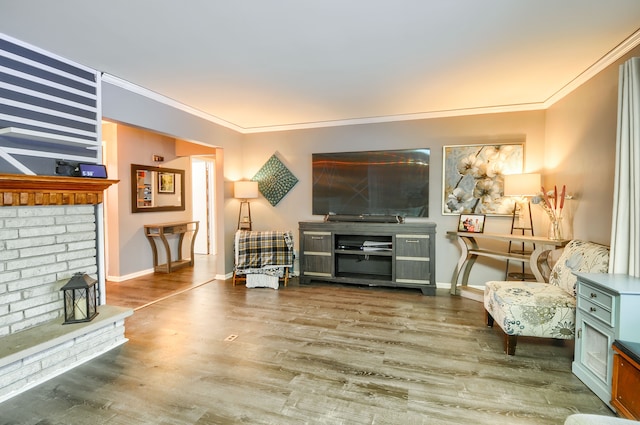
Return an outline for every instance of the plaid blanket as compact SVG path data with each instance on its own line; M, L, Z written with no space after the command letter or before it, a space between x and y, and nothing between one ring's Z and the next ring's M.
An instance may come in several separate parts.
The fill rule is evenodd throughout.
M241 231L236 232L235 242L236 266L236 270L241 270L246 271L254 269L271 269L281 267L293 267L293 235L291 231Z

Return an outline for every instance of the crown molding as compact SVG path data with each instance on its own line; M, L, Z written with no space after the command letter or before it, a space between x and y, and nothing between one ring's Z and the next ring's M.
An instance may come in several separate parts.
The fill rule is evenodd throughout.
M531 104L519 104L472 108L449 110L385 116L361 118L342 120L316 122L259 127L244 128L244 134L308 129L319 128L382 123L393 122L442 118L511 112L519 112L546 109L545 103L533 103Z
M339 120L287 124L268 126L242 127L179 102L162 95L109 74L102 74L103 81L114 85L183 111L242 134L250 134L308 129L406 121L488 114L531 111L547 109L619 59L640 44L640 30L638 30L591 66L543 102L536 103L505 105L436 111L397 115L358 118Z
M171 107L178 109L190 114L227 128L242 133L246 132L244 128L202 111L179 102L175 100L140 86L115 76L103 72L102 77L102 81L119 87Z
M640 44L640 29L633 34L605 55L581 74L558 91L548 99L544 103L545 108L548 108L563 98L593 77L615 62Z

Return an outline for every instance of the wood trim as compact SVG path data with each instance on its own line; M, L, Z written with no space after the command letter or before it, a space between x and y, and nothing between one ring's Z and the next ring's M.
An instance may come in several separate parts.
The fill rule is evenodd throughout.
M640 420L640 399L636 390L638 382L640 379L640 365L625 352L616 345L617 341L612 347L614 352L613 359L612 387L611 404L616 410L618 414L624 418L634 420Z
M9 174L0 174L0 206L34 206L57 205L95 205L103 202L103 192L110 186L119 182L119 180L53 176L40 176Z

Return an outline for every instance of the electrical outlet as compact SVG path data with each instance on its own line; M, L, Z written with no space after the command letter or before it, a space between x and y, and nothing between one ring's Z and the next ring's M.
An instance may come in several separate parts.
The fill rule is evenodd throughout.
M152 155L152 161L157 162L162 162L164 161L164 157L159 155Z
M238 336L239 335L237 335L232 334L227 337L226 337L224 341L226 341L230 342L235 340Z

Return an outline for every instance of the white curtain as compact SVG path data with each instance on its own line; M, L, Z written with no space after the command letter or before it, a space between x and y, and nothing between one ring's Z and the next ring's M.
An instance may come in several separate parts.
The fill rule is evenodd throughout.
M636 277L640 277L640 58L635 57L626 62L620 67L619 88L617 142L616 147L616 164L613 213L609 272L626 274Z

